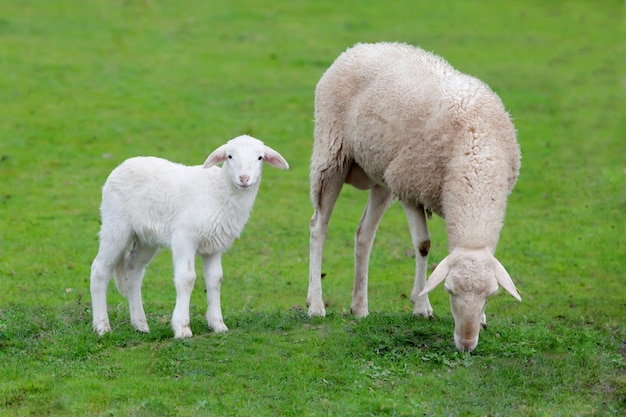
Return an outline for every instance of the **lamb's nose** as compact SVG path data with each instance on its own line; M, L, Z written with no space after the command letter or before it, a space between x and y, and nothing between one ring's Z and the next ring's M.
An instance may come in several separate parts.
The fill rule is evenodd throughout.
M240 181L243 186L248 185L250 179L249 175L240 175Z

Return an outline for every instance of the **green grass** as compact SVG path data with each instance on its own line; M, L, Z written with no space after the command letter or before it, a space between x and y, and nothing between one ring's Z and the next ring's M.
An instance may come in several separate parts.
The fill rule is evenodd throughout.
M626 10L622 1L440 1L356 2L200 1L0 1L0 415L186 416L209 415L303 415L552 416L623 415L626 410L626 113ZM329 317L308 319L304 306L308 281L308 223L312 212L308 196L308 168L312 139L313 91L318 78L341 52L356 42L384 41L410 42L442 55L457 68L483 79L500 95L515 120L523 156L521 177L510 199L498 254L522 293L523 303L501 294L488 303L488 327L472 355L457 353L452 342L453 322L445 292L438 289L430 296L437 317L430 321L411 317L410 293L414 262L405 216L397 204L386 213L377 236L370 266L370 317L358 321L348 314L351 296L353 235L367 195L346 187L332 219L324 260L324 294ZM169 322L175 298L169 252L160 254L149 267L144 284L144 302L152 332L146 335L131 330L126 302L111 286L108 296L113 333L100 339L91 332L89 266L97 250L99 190L109 172L124 159L136 155L156 155L188 164L199 164L220 143L242 133L251 133L282 153L293 168L286 172L268 168L252 216L242 236L224 257L223 310L230 333L212 334L204 322L205 296L201 278L192 297L192 340L173 340ZM444 222L436 217L430 223L432 239L432 264L446 255Z

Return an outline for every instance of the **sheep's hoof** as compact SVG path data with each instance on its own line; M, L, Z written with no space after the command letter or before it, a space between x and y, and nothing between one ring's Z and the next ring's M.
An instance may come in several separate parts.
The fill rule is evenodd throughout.
M93 324L93 328L96 333L100 336L102 336L112 331L109 323L107 322L94 322Z
M317 302L308 302L307 300L308 309L308 313L309 317L325 317L326 313L325 312L325 307L323 301Z
M413 313L414 316L422 317L432 319L430 318L434 318L434 314L432 308L425 308L427 309L419 308L414 308Z
M369 312L367 307L357 306L353 306L350 310L351 314L355 316L357 318L363 318L367 316L368 316Z
M413 313L414 316L419 316L427 318L434 318L433 310L427 298L424 301L420 296L414 304Z
M322 310L309 308L308 315L310 317L325 317L326 313L324 308L320 309Z

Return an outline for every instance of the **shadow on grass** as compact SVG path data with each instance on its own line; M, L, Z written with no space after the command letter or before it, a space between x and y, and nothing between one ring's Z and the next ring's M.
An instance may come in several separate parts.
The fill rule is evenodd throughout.
M348 314L330 314L324 318L311 318L301 309L266 311L240 311L224 316L230 332L216 335L209 330L203 314L192 315L191 324L195 339L211 339L215 341L236 337L268 340L277 335L289 335L309 343L322 343L337 344L352 356L361 360L420 361L434 365L455 366L472 364L472 358L500 357L523 362L533 361L540 355L564 356L575 355L583 365L598 351L612 354L614 363L624 365L623 326L598 324L589 319L559 317L552 319L523 318L512 321L506 318L491 319L489 329L481 331L478 348L470 354L458 352L453 343L454 322L450 316L438 317L429 320L402 313L374 313L363 319L356 319ZM123 306L110 308L109 313L113 331L101 338L92 332L90 307L79 302L60 307L10 305L0 310L0 349L6 354L13 352L30 352L57 358L78 359L111 347L124 348L150 343L191 343L190 340L175 340L169 323L170 312L149 313L150 333L136 332L130 325L127 309Z

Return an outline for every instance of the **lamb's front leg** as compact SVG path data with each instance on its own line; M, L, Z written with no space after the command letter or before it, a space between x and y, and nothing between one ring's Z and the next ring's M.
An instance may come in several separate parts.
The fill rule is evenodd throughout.
M412 238L412 242L415 250L416 262L415 276L414 285L411 294L411 300L414 306L412 314L427 317L433 317L433 310L429 301L428 295L419 296L426 283L426 278L430 245L430 239L423 206L415 206L411 204L403 202L403 207L407 217Z
M223 271L221 263L221 253L212 255L202 255L203 262L204 276L207 293L207 302L208 306L206 316L209 327L215 332L223 332L229 330L224 322L221 309L220 298L220 287L223 275Z
M189 312L190 300L196 277L194 261L195 255L195 248L183 247L172 245L172 250L174 261L174 281L176 289L176 304L172 316L171 323L175 338L187 338L192 336L192 332L190 328L190 316Z

